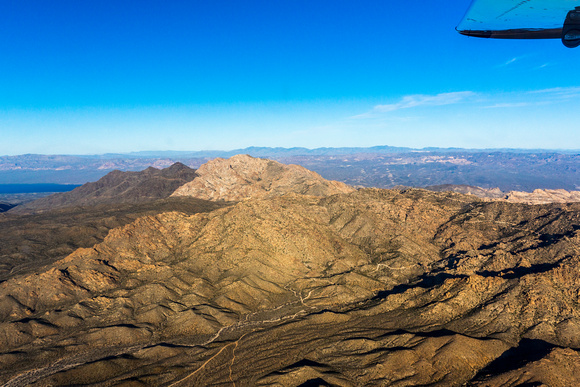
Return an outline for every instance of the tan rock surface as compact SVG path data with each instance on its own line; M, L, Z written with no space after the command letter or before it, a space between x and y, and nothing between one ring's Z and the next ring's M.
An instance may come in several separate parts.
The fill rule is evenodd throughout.
M425 187L429 190L439 192L445 192L449 191L454 192L471 195L484 199L502 201L506 201L512 203L539 204L562 203L567 203L580 202L580 191L570 191L562 189L537 189L532 192L515 191L503 192L498 188L489 189L464 185L444 185Z
M339 193L346 193L354 191L352 187L340 182L326 180L316 173L297 165L285 165L274 161L252 157L247 155L238 155L227 159L217 158L202 165L197 171L198 177L192 181L178 188L171 196L191 196L202 199L211 200L237 201L249 198L263 198L283 195L290 192L316 196L326 196Z
M366 189L321 198L292 193L276 197L244 200L232 206L198 214L171 212L141 217L130 224L111 230L105 240L91 248L80 249L52 265L5 280L0 286L0 381L12 385L120 384L161 385L330 385L356 386L379 385L426 385L443 386L493 382L500 385L508 380L577 385L578 373L557 370L575 363L580 342L580 204L527 205L502 202L486 202L470 196L413 189L397 190ZM529 342L541 349L538 357L527 357ZM507 356L515 360L511 368L496 366Z
M537 347L535 348L530 346L527 353L523 355L534 359L526 363L523 359L505 358L503 366L497 365L503 368L501 373L493 375L486 375L485 369L477 379L472 382L472 386L499 387L512 387L525 385L534 386L567 387L576 385L580 371L580 352L567 348L545 348Z
M539 204L557 203L580 202L580 191L569 191L562 189L537 189L532 192L526 192L512 191L508 192L505 198L506 201L514 203Z
M187 197L179 197L134 204L125 203L113 204L104 204L87 207L69 207L36 214L20 216L16 214L8 213L0 214L0 282L15 275L33 271L37 268L53 262L70 254L79 248L92 246L103 241L110 230L132 222L141 216L158 214L163 212L176 211L188 213L205 212L224 207L227 203L218 203Z

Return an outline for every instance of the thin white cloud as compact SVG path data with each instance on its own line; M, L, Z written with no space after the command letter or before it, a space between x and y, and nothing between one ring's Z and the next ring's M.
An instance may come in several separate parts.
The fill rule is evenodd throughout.
M497 68L501 68L513 65L518 65L529 64L529 59L532 59L538 55L532 54L525 54L519 56L513 57L506 60L506 61L495 66Z
M524 107L532 105L531 103L525 102L516 102L512 103L499 103L492 105L483 107L486 108L511 108Z
M517 61L519 59L517 58L513 58L505 62L502 66L507 66Z
M529 91L528 94L541 94L549 97L564 98L574 98L580 95L580 87L573 86L571 87L561 87L544 89Z
M471 97L477 95L471 91L462 91L458 92L442 93L434 95L426 95L420 94L404 96L399 102L392 104L377 105L369 112L351 117L352 118L368 118L382 113L386 113L398 110L426 106L437 106L450 105L460 103Z
M488 94L470 91L466 91L426 95L420 94L403 96L397 103L377 105L373 107L370 111L357 115L349 117L351 119L373 119L377 118L384 119L388 117L392 118L396 115L389 116L388 113L404 109L460 104L469 102L474 106L485 109L514 109L535 106L542 106L569 101L575 98L580 98L580 86L572 86L570 87L560 87L526 91L509 92Z
M548 104L559 103L572 99L580 97L580 87L574 87L562 87L543 89L521 92L515 92L496 95L489 95L486 99L495 102L494 104L487 106L483 106L483 108L515 108L531 106L550 105Z
M501 68L506 67L512 65L517 62L521 62L522 59L524 59L529 55L522 55L524 56L510 58L506 61L495 66L495 68Z

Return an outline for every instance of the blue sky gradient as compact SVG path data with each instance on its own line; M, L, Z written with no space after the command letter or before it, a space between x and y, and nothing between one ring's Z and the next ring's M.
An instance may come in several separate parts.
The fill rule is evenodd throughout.
M85 154L147 150L193 150L242 148L248 146L371 146L446 147L580 148L580 82L577 77L580 49L566 49L558 40L508 41L467 38L454 31L468 8L470 0L412 1L232 1L29 1L0 1L0 155L31 153Z

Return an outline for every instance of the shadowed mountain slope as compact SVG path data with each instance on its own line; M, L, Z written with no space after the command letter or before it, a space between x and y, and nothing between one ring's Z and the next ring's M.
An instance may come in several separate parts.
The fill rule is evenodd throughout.
M0 213L3 212L7 211L16 206L10 203L6 203L0 202Z
M68 207L35 214L19 215L11 212L0 214L0 282L15 274L32 271L44 265L49 264L74 252L77 248L90 247L102 241L110 230L132 222L145 215L152 215L169 211L178 211L189 214L214 210L228 205L228 203L218 203L188 197L184 198L170 198L134 204L125 203L78 207Z
M169 197L175 189L196 177L196 171L180 163L176 163L171 166L161 170L151 167L139 172L123 172L115 170L95 182L85 184L69 192L55 194L15 208L12 212L37 212L66 207L105 204L134 203L140 203Z
M286 165L271 160L256 158L246 155L237 155L227 159L218 158L204 164L197 170L198 178L178 188L171 196L191 196L203 199L212 200L238 201L249 198L263 198L277 196L290 192L308 195L323 196L339 193L346 193L351 192L355 189L341 182L326 180L316 173L297 165Z
M80 249L53 264L11 277L0 285L0 380L8 386L84 384L185 385L289 386L312 385L364 386L373 385L516 385L515 380L532 385L575 385L579 374L572 372L580 356L580 204L527 205L502 202L485 202L471 196L415 190L365 189L324 197L294 194L245 201L206 213L169 212L143 217L109 232L105 240L91 248ZM509 367L500 365L502 357L514 360ZM535 355L529 357L527 348L537 348Z

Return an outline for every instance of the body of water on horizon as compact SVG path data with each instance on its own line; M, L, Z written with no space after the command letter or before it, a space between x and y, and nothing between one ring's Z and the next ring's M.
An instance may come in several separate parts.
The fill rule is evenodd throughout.
M12 194L31 193L54 192L68 192L81 185L71 184L57 184L45 183L43 184L0 184L0 194Z

